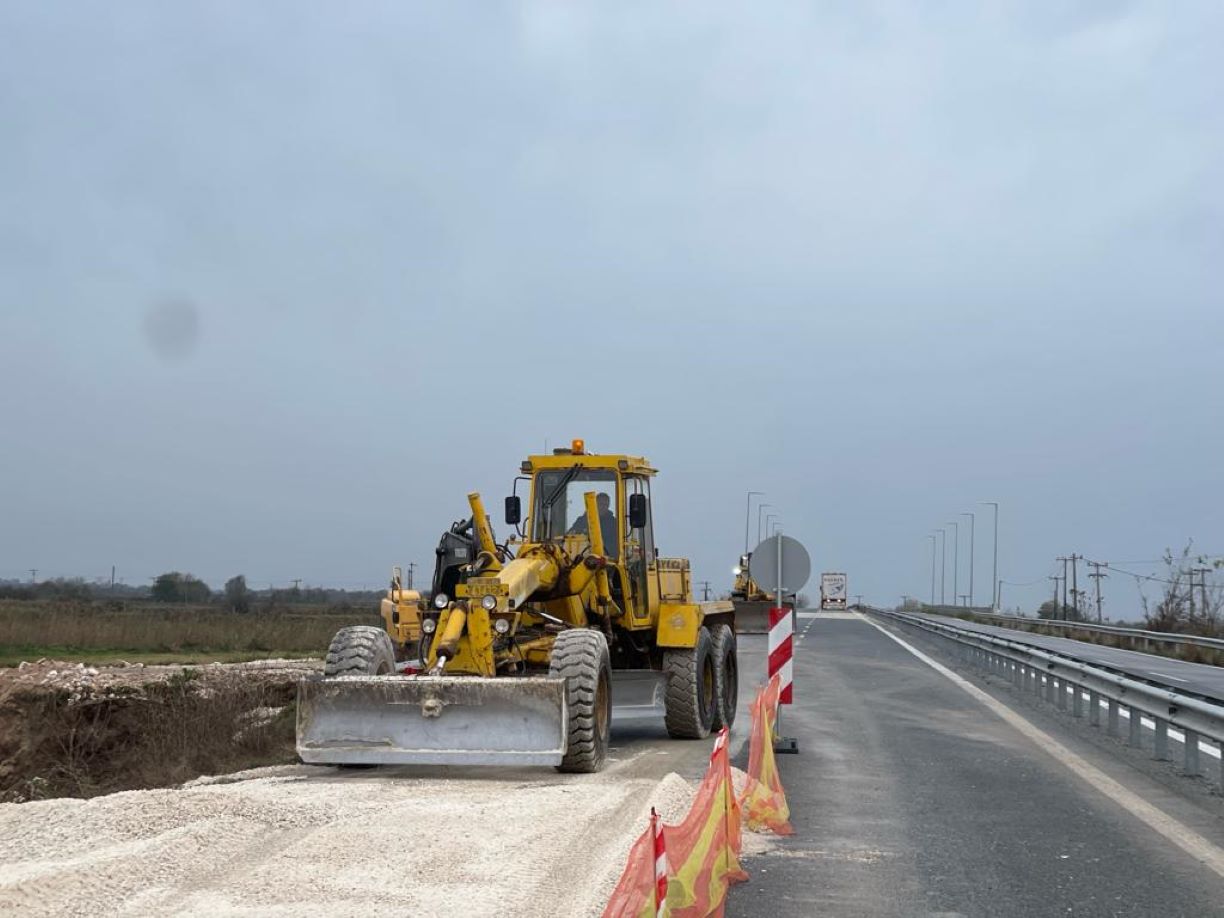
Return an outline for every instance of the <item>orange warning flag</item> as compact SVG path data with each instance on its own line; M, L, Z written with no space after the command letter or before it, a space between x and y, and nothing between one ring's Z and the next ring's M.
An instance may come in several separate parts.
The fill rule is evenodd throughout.
M789 822L789 808L780 779L774 755L774 738L776 731L778 704L781 687L779 677L775 675L766 686L759 690L752 704L752 719L750 741L748 775L743 792L738 801L748 827L755 831L768 830L780 835L792 835L794 831Z

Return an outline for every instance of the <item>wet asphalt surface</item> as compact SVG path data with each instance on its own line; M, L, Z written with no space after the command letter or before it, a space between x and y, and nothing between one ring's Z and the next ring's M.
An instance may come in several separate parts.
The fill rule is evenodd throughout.
M782 713L782 733L799 738L800 755L778 757L797 835L776 841L770 852L744 859L751 881L730 890L728 916L1193 916L1224 915L1224 881L1080 777L940 673L919 660L863 619L817 616L800 618L796 666L796 704ZM961 671L937 646L905 628L892 631L984 688L1117 781L1220 846L1224 846L1224 809L1200 779L1180 779L1167 769L1147 768L1142 756L1114 756L1110 741L1082 732L1090 729L1008 697L1009 688Z

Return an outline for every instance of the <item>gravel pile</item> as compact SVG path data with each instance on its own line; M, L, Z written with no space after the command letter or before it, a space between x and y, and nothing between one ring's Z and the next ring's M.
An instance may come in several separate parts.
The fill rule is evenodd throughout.
M228 916L325 914L332 918L351 915L463 916L598 916L621 870L628 848L645 826L652 804L672 823L684 817L694 789L674 773L661 781L618 777L615 767L598 775L564 776L537 770L486 772L453 768L446 779L423 769L382 769L360 772L296 765L195 781L183 788L121 793L89 800L66 799L0 805L0 913L30 915Z

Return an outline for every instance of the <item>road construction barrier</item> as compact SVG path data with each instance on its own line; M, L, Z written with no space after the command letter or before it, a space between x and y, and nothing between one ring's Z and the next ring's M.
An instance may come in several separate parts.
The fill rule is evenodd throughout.
M728 886L748 878L738 862L741 848L740 814L733 787L727 744L727 731L725 727L717 737L708 768L688 813L678 826L662 824L655 818L630 849L627 864L604 911L604 918L702 918L721 913ZM664 865L665 877L661 884L657 874L660 862Z
M780 779L774 753L781 682L780 677L774 676L767 685L759 690L752 704L752 720L747 781L738 801L746 824L752 831L770 831L779 835L791 835L794 831L789 822L789 808Z
M650 824L631 848L625 868L602 916L608 918L701 918L722 913L728 887L749 877L739 864L742 840L741 827L743 821L754 831L768 831L778 835L793 835L788 806L773 755L781 681L776 677L758 691L752 706L748 775L743 790L737 799L732 781L726 727L719 733L711 754L710 763L688 814L678 826L664 825L652 807Z
M781 686L777 701L782 704L791 704L793 696L793 615L791 609L784 607L774 607L769 610L768 654L768 674L770 679L779 678Z

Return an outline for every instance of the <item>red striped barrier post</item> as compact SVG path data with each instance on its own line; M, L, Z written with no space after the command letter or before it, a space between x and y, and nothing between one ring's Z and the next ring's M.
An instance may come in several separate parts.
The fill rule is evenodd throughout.
M651 813L651 830L653 838L655 881L654 891L656 910L656 918L665 918L666 910L668 883L668 863L662 826L656 811L652 806Z
M768 654L768 676L771 680L775 675L779 676L781 687L779 704L792 704L793 694L793 619L792 610L783 606L769 608Z
M793 703L793 629L794 611L783 605L769 609L768 656L768 675L771 680L776 676L780 682L779 705ZM798 753L797 739L780 735L780 710L777 719L779 731L774 738L774 752L779 753ZM780 595L777 602L785 602Z

